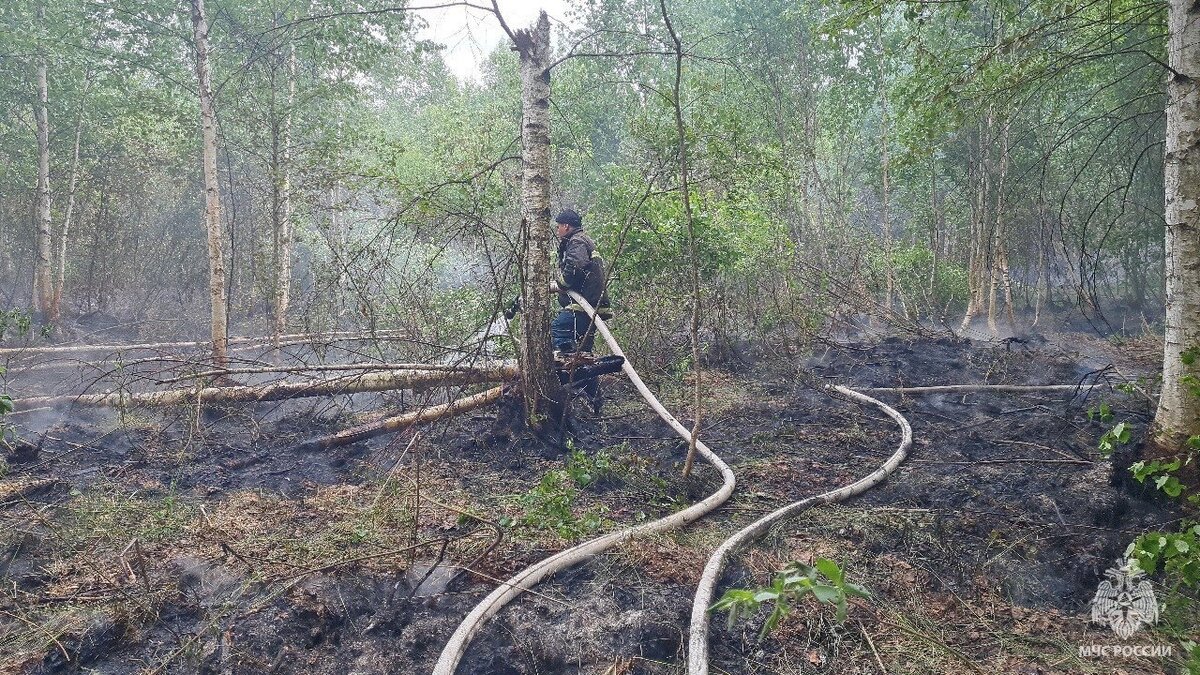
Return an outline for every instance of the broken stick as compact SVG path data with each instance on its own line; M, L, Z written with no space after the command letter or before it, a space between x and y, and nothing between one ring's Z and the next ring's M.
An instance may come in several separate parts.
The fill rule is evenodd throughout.
M477 394L461 398L451 402L384 419L379 421L346 429L338 433L309 441L300 445L297 450L304 452L322 450L349 444L394 431L399 431L418 423L432 421L475 409L496 401L501 397L503 386L498 386Z

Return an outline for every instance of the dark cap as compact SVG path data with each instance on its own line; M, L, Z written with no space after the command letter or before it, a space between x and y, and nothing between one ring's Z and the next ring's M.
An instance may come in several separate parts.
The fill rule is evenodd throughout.
M578 213L571 209L563 209L555 219L555 223L566 224L574 228L578 229L582 228L582 220Z

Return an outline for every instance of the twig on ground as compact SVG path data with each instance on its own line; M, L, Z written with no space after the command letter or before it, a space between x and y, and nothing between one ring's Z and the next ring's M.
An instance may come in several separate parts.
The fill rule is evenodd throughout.
M1046 445L1024 441L1001 439L992 439L992 442L999 444L1014 445L1034 448L1048 451L1066 459L1073 459L1077 458L1082 461L1088 463L1094 463L1089 458L1074 452L1075 457L1071 457L1066 453Z
M873 655L882 675L887 675L887 670L883 663L881 658L870 635L859 620L858 625L860 631L863 635Z

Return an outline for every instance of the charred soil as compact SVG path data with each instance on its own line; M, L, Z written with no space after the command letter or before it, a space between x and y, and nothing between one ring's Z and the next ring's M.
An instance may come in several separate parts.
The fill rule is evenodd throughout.
M685 482L678 474L687 449L621 379L608 377L602 417L576 403L577 421L568 447L552 448L527 439L486 444L492 415L487 411L323 453L297 453L300 442L350 424L352 409L393 402L375 396L337 402L256 404L208 411L82 411L40 424L44 439L36 457L13 461L0 484L3 597L0 601L0 665L11 672L429 673L443 644L475 602L510 574L572 543L681 509L719 487L717 471L703 465ZM837 626L828 608L801 604L769 638L758 639L762 619L728 626L717 616L711 637L715 673L961 672L1111 672L1115 663L1080 660L1077 645L1116 641L1087 622L1087 606L1098 582L1136 534L1179 517L1168 504L1113 482L1114 471L1094 450L1103 428L1085 413L1105 402L1140 429L1149 416L1146 401L1106 388L1039 394L877 394L911 419L916 443L909 458L888 481L850 503L811 510L734 558L721 587L762 585L789 561L834 558L874 596L851 607L849 622ZM1113 373L1051 341L976 343L945 338L820 347L811 354L704 372L709 394L702 438L732 466L740 484L732 499L701 522L668 535L639 540L543 583L501 612L475 640L459 673L681 673L692 592L708 554L726 536L765 512L855 480L882 462L899 442L894 424L876 411L830 396L822 385L1052 384L1098 382ZM665 373L650 385L680 417L687 411L686 381ZM1145 659L1118 664L1128 672L1161 672L1165 664ZM1138 363L1122 363L1122 375L1139 375Z

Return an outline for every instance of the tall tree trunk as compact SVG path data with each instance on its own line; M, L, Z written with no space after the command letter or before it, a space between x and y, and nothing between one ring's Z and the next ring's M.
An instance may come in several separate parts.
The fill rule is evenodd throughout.
M937 166L936 161L932 162L931 179L930 205L931 209L929 239L929 245L932 258L928 289L928 293L931 308L937 305L937 283L939 268L941 207L939 203L937 189Z
M51 215L49 126L48 113L48 87L47 64L45 53L40 53L36 69L36 83L38 91L35 108L35 122L38 152L36 202L36 252L33 285L33 307L43 320L55 326L58 321L54 307L51 264L52 248L52 228ZM45 8L43 3L38 6L37 15L39 23L45 23ZM45 48L39 45L39 51Z
M660 8L664 22L673 41L675 61L672 101L676 132L682 196L688 234L688 247L691 272L691 312L689 330L692 355L693 381L693 421L683 473L685 477L690 475L696 452L696 445L701 428L702 404L702 384L699 341L699 327L701 311L701 296L696 245L695 222L690 196L690 184L687 137L682 115L681 87L683 51L681 41L672 24L664 0L660 0Z
M216 126L208 56L208 27L205 15L204 0L191 0L191 16L193 27L196 77L198 84L202 139L202 165L204 188L204 219L207 232L211 319L211 335L213 360L216 365L223 366L227 363L227 323L224 256L217 168L217 157Z
M1046 237L1047 239L1046 228L1045 207L1039 196L1038 213L1038 261L1036 269L1037 279L1034 295L1034 313L1032 325L1037 326L1040 320L1041 309L1045 300L1045 295L1049 282L1050 273L1049 269L1050 261L1047 250Z
M975 193L973 197L971 224L971 237L967 280L969 297L968 304L960 329L965 331L969 329L974 319L985 307L986 272L989 267L988 238L988 207L990 196L990 131L992 124L990 111L980 123L977 147L977 158L975 170Z
M277 343L279 336L286 332L288 311L290 302L290 287L292 267L291 254L292 222L290 147L295 94L296 60L295 45L293 41L289 46L287 65L287 100L276 143L276 209L273 238L275 265L274 314L273 335Z
M543 10L534 26L514 32L512 37L520 58L523 119L521 133L523 149L522 202L522 239L523 243L521 337L519 360L528 424L538 434L552 433L562 421L565 395L554 371L552 345L550 338L551 224L550 201L550 126L549 19Z
M1005 199L1005 185L1009 160L1009 134L1010 122L1006 120L1003 124L1001 135L1001 149L1000 164L995 199L994 223L992 231L989 260L990 264L987 274L989 285L987 311L987 320L989 331L994 338L998 334L997 317L997 292L1001 284L1001 275L1008 276L1004 239ZM1006 297L1009 301L1009 308L1011 317L1011 290L1006 279L1005 281Z
M1188 436L1200 434L1200 386L1200 5L1192 0L1170 0L1168 14L1168 63L1175 72L1168 83L1166 114L1165 193L1166 251L1166 305L1163 376L1163 385L1155 418L1155 440L1161 451L1177 451Z
M880 140L882 185L881 218L881 226L884 250L885 282L885 307L889 312L894 308L895 288L895 276L893 260L894 240L889 210L890 190L890 180L888 122L889 111L886 78L886 54L884 42L883 12L880 8L878 31L878 44L880 60L877 85L879 89L881 117L881 136Z
M85 103L93 81L93 71L89 68L85 73L84 84L78 110L75 129L66 209L59 235L57 257L57 272L53 290L54 324L61 324L61 306L65 281L68 242L77 199L77 189L80 170L80 155Z

